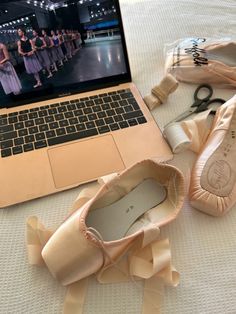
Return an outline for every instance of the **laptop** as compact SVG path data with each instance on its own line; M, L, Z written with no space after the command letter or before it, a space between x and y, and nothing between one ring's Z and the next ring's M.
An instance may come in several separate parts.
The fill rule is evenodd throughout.
M0 204L1 208L72 188L95 180L99 177L115 172L120 172L134 163L146 158L158 157L167 160L172 158L172 154L161 132L144 102L138 90L132 82L119 4L117 0L43 1L3 1L0 5L0 108Z

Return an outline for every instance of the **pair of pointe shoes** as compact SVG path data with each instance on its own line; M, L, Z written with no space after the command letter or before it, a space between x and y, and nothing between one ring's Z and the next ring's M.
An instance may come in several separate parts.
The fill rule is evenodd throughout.
M184 178L181 172L173 166L150 159L139 162L104 184L93 197L82 205L80 203L72 215L67 218L51 237L42 250L42 257L53 276L57 278L64 286L82 279L107 267L121 258L135 242L142 241L145 236L153 234L155 230L176 218L183 204L184 198ZM217 111L211 132L193 169L190 187L190 199L192 206L206 213L217 216L222 215L236 203L236 192L234 159L236 159L236 95L230 100L222 105Z

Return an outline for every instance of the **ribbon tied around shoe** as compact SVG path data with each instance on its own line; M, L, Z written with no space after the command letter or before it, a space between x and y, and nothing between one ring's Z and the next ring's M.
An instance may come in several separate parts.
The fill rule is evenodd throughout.
M159 228L153 225L143 227L142 237L136 240L134 244L129 249L120 259L116 260L109 259L108 254L102 244L100 245L104 255L104 264L101 269L97 272L96 277L97 281L102 284L111 283L126 282L132 280L136 286L140 289L140 285L137 285L137 281L141 279L145 281L144 285L143 298L142 314L159 314L161 307L163 296L163 289L165 285L177 286L179 282L179 274L173 267L171 263L171 255L169 239L158 239L160 232ZM41 253L42 249L53 234L53 231L46 229L36 216L28 217L27 224L27 243L28 259L30 264L41 266L45 265ZM88 277L67 286L68 288L64 304L63 314L82 314L85 301L88 284ZM81 205L89 200L99 186L89 188L81 192L79 197L77 198L76 203ZM105 263L107 257L109 262Z

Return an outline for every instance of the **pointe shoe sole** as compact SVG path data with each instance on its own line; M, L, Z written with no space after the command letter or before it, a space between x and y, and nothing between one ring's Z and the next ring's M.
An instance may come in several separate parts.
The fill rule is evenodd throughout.
M236 202L236 168L235 164L236 156L236 96L235 96L218 109L213 126L207 141L198 158L192 172L190 187L190 202L193 207L213 216L223 216Z

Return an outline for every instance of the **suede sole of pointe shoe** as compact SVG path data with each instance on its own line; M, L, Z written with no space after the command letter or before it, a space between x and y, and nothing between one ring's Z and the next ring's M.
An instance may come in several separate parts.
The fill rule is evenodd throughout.
M146 179L121 199L108 206L94 210L90 213L87 218L87 226L96 229L101 235L104 241L108 240L109 241L115 240L124 237L129 229L138 218L150 209L156 206L164 201L166 197L166 189L154 179Z
M193 207L203 212L213 216L221 216L225 214L233 207L236 202L236 178L235 165L234 167L236 156L236 96L234 96L217 110L211 133L210 133L206 142L197 160L192 172L189 196L190 196L190 202Z
M218 196L223 197L227 197L233 189L236 179L235 172L233 168L232 170L232 165L234 165L236 158L236 111L232 118L230 126L224 139L220 145L208 160L203 170L200 182L201 186L206 190Z

